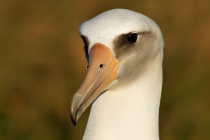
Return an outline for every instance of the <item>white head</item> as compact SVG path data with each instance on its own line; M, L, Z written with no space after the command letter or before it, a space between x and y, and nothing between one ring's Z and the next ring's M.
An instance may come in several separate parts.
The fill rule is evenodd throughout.
M122 85L126 83L131 83L145 71L148 65L155 60L158 60L162 65L163 49L164 44L162 35L160 30L157 24L152 20L146 16L136 12L124 9L114 9L105 12L82 24L79 31L85 44L85 52L87 60L90 66L87 72L85 80L80 88L74 96L72 103L71 113L72 121L75 123L85 109L103 92L110 89L115 88Z

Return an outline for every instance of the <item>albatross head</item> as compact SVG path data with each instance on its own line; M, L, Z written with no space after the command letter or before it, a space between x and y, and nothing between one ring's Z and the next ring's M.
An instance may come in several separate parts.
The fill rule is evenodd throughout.
M163 49L163 38L160 30L157 24L152 20L146 16L136 12L124 9L114 9L105 12L85 22L80 26L79 31L84 42L85 46L85 52L88 63L86 76L81 86L78 90L74 95L71 104L71 118L74 125L76 125L76 122L88 106L95 100L103 93L108 90L114 89L127 84L131 84L135 81L137 77L141 76L145 71L148 65L158 58L158 62L159 60L162 65Z

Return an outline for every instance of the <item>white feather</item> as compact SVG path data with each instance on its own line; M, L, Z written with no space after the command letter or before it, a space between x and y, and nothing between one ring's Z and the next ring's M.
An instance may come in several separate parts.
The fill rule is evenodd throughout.
M155 41L154 46L159 48L160 50L155 58L152 62L148 63L144 73L138 76L135 81L128 83L124 86L117 87L111 90L109 90L102 95L93 103L83 140L159 140L158 123L159 106L160 102L162 83L162 74L163 44L163 38L160 30L157 24L149 18L139 13L124 9L114 9L103 13L88 21L82 24L79 30L81 34L87 36L90 42L89 49L96 43L100 43L105 45L114 51L113 39L118 35L136 31L141 32L148 31L154 33L157 37ZM122 64L120 69L123 69L124 65ZM113 82L116 83L120 81L116 80Z

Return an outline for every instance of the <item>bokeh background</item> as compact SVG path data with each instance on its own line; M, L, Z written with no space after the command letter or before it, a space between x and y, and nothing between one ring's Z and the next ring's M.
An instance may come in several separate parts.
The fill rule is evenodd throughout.
M82 139L90 109L81 117L76 127L71 124L69 113L70 103L73 93L77 90L85 75L86 68L86 62L83 51L83 43L78 33L78 27L85 21L104 11L114 8L127 8L144 14L150 17L156 21L160 27L163 33L165 41L164 56L164 79L163 90L160 109L160 136L161 140L206 140L210 139L210 0L123 0L119 1L107 0L95 1L91 0L87 1L83 0L77 1L67 0L2 0L0 2L0 140L78 140Z

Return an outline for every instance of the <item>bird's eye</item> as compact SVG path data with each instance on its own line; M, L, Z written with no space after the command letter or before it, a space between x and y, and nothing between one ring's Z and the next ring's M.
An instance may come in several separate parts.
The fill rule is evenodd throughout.
M136 42L138 38L138 34L136 33L131 33L129 34L128 35L128 41L132 43L135 43Z

